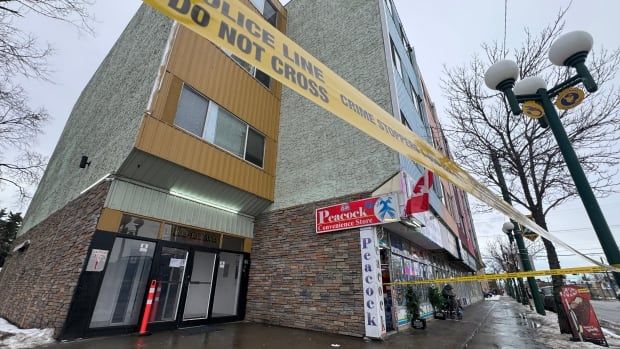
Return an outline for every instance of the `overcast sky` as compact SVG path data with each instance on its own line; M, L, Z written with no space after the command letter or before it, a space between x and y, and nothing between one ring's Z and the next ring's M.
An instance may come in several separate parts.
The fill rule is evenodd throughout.
M79 33L73 26L28 15L18 23L22 28L26 28L43 42L49 42L56 50L56 54L50 60L54 84L38 81L21 81L29 94L33 106L45 106L53 117L35 147L41 153L50 157L72 108L80 93L141 3L137 0L98 0L91 10L97 18L94 36ZM414 46L421 72L439 113L443 114L445 102L439 86L443 65L450 67L466 62L474 53L479 52L481 43L496 40L502 40L504 27L504 0L442 0L426 1L394 0L410 42ZM620 1L584 0L575 0L567 16L567 30L583 29L589 31L595 37L595 46L601 45L611 49L620 47L618 16L620 9ZM550 231L568 243L588 253L601 253L600 247L580 202L575 200L552 212L548 220ZM567 5L570 1L508 0L508 24L507 37L508 47L517 45L522 38L523 28L526 24L535 31L554 19L559 8ZM499 214L475 215L476 226L481 249L485 247L487 241L501 235L501 224L507 219ZM620 242L620 195L614 195L600 201L616 240ZM0 192L0 206L19 210L15 192L4 186ZM560 248L561 262L564 267L586 265L583 261ZM536 259L536 268L547 269L546 259ZM620 78L615 82L620 86ZM593 254L597 259L601 254Z

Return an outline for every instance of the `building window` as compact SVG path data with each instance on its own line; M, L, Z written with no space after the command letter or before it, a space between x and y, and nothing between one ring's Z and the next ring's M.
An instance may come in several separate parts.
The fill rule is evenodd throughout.
M395 46L393 42L391 42L392 55L393 63L394 66L401 78L403 78L402 65L402 63L400 57L397 52Z
M209 101L191 89L184 86L178 104L175 120L176 125L194 134L201 136L204 129Z
M263 167L265 141L264 136L244 122L214 102L209 100L188 86L184 85L180 97L175 118L175 125L202 138L219 147L258 166Z
M400 25L399 23L399 29L402 41L405 48L406 50L407 48L408 50L409 44L406 37L404 28L401 23Z
M124 214L123 215L119 226L118 233L131 235L155 239L159 239L160 222L150 220Z
M237 118L216 104L211 102L208 110L207 119L207 125L204 130L203 138L212 143L219 146L240 157L244 157L245 145L245 141L247 133L247 124Z
M423 120L422 114L420 102L421 102L421 99L416 92L410 79L409 82L409 88L410 86L411 97L414 103L414 105L418 114Z
M251 75L255 78L264 86L269 89L270 87L271 80L270 76L258 69L254 66L246 62L237 56L226 50L222 50L230 57L245 70Z
M390 16L393 16L393 11L392 4L391 0L385 0L385 5L388 11Z
M244 239L243 238L231 236L223 235L222 246L221 248L224 250L236 251L243 252L244 243Z
M409 130L413 131L413 130L409 123L406 119L402 111L399 113L401 114L401 118L402 124L406 126Z
M250 0L254 6L263 16L266 20L274 26L278 25L277 24L277 11L273 5L267 0Z

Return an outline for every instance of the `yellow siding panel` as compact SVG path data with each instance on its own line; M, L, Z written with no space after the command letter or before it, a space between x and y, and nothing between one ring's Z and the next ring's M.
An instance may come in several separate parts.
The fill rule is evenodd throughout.
M247 162L199 138L173 126L149 116L145 116L142 127L142 136L138 140L136 147L141 150L199 173L221 181L266 199L273 201L275 179L274 175ZM267 138L266 147L266 157L265 164L275 167L275 157L268 159L275 151L275 141Z
M122 212L114 210L107 208L103 208L97 224L97 229L100 230L112 232L117 232L120 225L121 220L122 216Z
M280 83L272 81L272 89L268 90L234 61L213 44L187 29L180 27L170 59L167 71L190 85L203 94L268 136L275 139L277 133L279 120L279 89L274 88ZM173 91L168 90L169 98L175 98Z

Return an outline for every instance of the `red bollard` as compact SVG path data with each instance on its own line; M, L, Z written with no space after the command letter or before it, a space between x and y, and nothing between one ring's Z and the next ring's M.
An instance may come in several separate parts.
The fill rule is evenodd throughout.
M143 315L139 333L142 336L151 334L146 331L151 310L154 298L156 288L157 280L152 280L150 284L149 291L147 297L145 309Z

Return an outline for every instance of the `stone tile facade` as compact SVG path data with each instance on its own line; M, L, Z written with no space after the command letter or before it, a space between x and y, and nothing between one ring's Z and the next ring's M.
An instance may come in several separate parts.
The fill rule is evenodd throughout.
M57 337L65 321L74 292L83 267L92 236L96 229L97 222L109 188L109 182L103 182L78 197L18 238L13 246L30 239L31 245L23 252L12 252L0 274L0 316L22 328L53 328Z
M398 153L288 88L282 88L281 111L278 145L275 197L274 203L270 209L276 210L322 200L373 190L400 171ZM387 111L393 111L388 76L391 62L387 61L382 31L379 0L349 0L343 1L323 0L299 1L287 3L287 36L298 44L344 79ZM341 100L333 100L332 103L339 104Z
M25 217L23 233L80 195L82 190L107 174L116 172L132 150L162 59L173 22L147 4L143 4L134 16L88 83L75 104L52 155ZM82 155L87 155L91 164L85 169L77 170Z
M314 330L356 336L365 336L359 229L317 235L315 231L315 208L356 200L370 195L358 194L264 213L257 219L251 256L252 260L248 290L246 314L246 320L282 326Z

